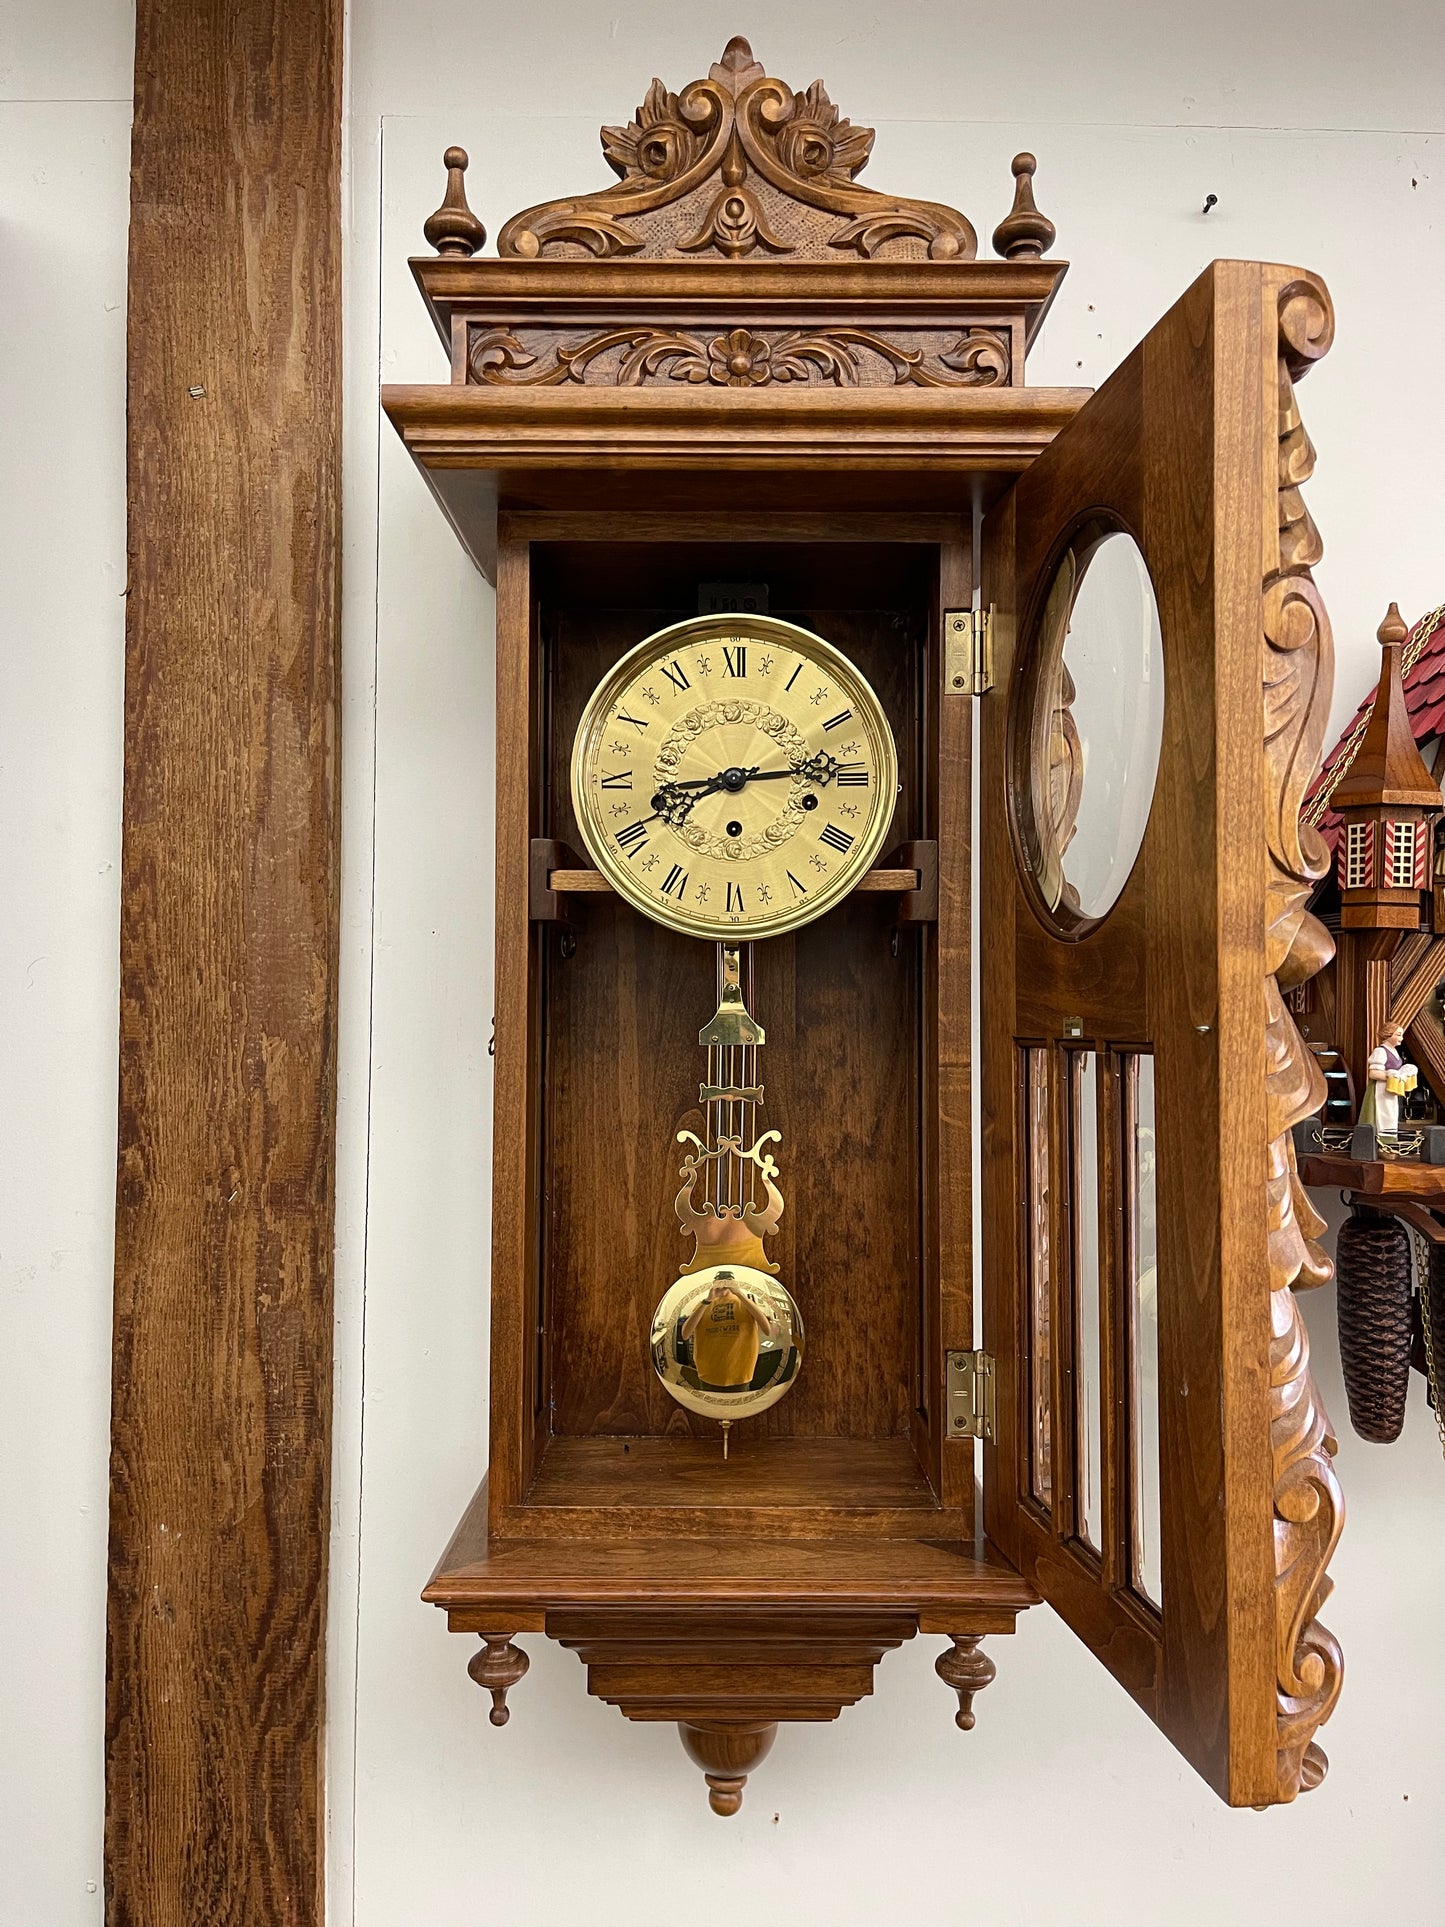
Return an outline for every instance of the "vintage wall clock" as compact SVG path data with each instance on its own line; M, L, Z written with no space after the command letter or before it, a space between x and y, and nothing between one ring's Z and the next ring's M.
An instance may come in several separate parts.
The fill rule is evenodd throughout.
M1097 393L1026 386L1025 356L1063 274L1024 154L987 263L961 212L860 186L873 134L841 118L820 83L796 92L733 40L706 76L675 94L655 80L632 121L602 134L616 184L514 215L488 260L456 150L414 274L452 360L448 385L387 388L384 407L497 598L497 913L490 1450L485 1478L424 1593L480 1641L470 1666L500 1725L527 1662L513 1635L543 1632L581 1654L590 1690L635 1719L675 1721L723 1813L785 1721L834 1719L903 1639L933 1633L963 1728L995 1668L980 1643L1047 1601L1227 1801L1289 1802L1325 1770L1315 1736L1340 1691L1340 1650L1318 1619L1343 1509L1294 1290L1328 1276L1290 1138L1323 1089L1283 998L1329 955L1306 901L1324 857L1297 817L1330 705L1329 627L1309 572L1321 549L1301 493L1313 465L1294 385L1331 342L1329 295L1307 271L1238 261L1210 266ZM975 1040L970 986L976 855L983 1021ZM975 1064L982 1084L981 1224L973 1224Z

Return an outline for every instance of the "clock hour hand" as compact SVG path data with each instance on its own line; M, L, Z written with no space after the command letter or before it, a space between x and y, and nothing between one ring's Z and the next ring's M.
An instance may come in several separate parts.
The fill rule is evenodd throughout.
M701 798L722 788L723 784L720 778L664 782L651 799L654 812L662 820L674 827L682 827L696 802Z

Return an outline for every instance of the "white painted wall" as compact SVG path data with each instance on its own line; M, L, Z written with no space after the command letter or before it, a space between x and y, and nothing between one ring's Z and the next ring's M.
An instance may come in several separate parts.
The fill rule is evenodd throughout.
M441 189L440 151L455 140L471 151L470 200L493 234L520 205L608 180L596 128L626 118L655 72L675 86L706 70L730 32L747 31L768 69L801 86L821 72L844 112L877 128L874 184L957 202L986 235L1009 205L1009 157L1023 145L1039 154L1038 194L1074 264L1029 373L1037 381L1097 383L1215 253L1296 260L1324 272L1339 307L1338 345L1301 391L1321 465L1309 495L1329 551L1319 575L1340 637L1339 716L1359 699L1385 601L1416 611L1445 596L1443 467L1442 39L1435 5L1035 6L1013 15L925 0L896 4L586 7L557 0L483 13L450 0L357 0L352 23L348 423L346 1034L339 1565L333 1598L333 1917L365 1927L427 1921L632 1923L982 1918L1037 1927L1138 1927L1294 1916L1332 1927L1380 1916L1422 1925L1442 1918L1445 1694L1438 1657L1445 1467L1418 1390L1404 1443L1387 1451L1344 1438L1340 1464L1352 1510L1328 1618L1344 1639L1350 1669L1324 1789L1289 1812L1224 1810L1046 1609L1026 1615L968 1736L957 1734L927 1639L884 1660L874 1697L828 1728L784 1730L735 1822L716 1821L670 1727L633 1726L586 1696L579 1661L537 1636L507 1729L496 1733L463 1669L469 1649L415 1598L482 1466L485 1432L491 864L492 604L376 410L376 380L445 380L444 360L404 264ZM1328 1291L1310 1307L1324 1389L1344 1422Z
M0 1927L89 1927L100 1921L105 1569L116 1104L119 860L123 668L125 284L131 78L131 11L108 0L64 0L43 10L0 6Z
M1434 0L1303 7L1036 4L1017 20L920 0L878 14L857 0L719 15L692 0L610 13L544 0L511 13L434 0L358 0L352 22L347 367L345 874L336 1514L331 1616L332 1918L348 1927L650 1923L985 1917L1006 1927L1179 1927L1295 1915L1322 1927L1439 1921L1445 1881L1445 1698L1438 1655L1445 1473L1418 1387L1402 1445L1369 1449L1345 1433L1340 1464L1352 1510L1328 1613L1350 1663L1325 1788L1292 1810L1260 1816L1221 1809L1047 1611L1028 1614L968 1737L955 1733L927 1640L884 1660L875 1697L827 1728L785 1732L736 1822L714 1821L670 1729L632 1726L585 1695L579 1662L538 1638L510 1726L495 1733L463 1669L466 1650L415 1597L477 1474L485 1436L491 977L491 602L377 414L377 379L443 379L444 367L403 263L440 191L440 149L458 139L473 152L472 199L490 227L541 196L605 180L595 129L627 115L655 70L675 84L703 71L735 29L786 79L825 78L844 112L878 127L876 183L958 202L986 234L1008 205L1008 157L1023 144L1040 154L1039 194L1075 264L1030 371L1034 380L1098 381L1214 252L1293 258L1325 273L1340 311L1338 346L1301 392L1322 463L1309 497L1330 551L1319 576L1337 623L1340 722L1372 675L1371 634L1388 597L1412 614L1442 597L1442 42ZM117 0L0 9L0 906L0 1927L90 1927L99 1920L105 1499L113 1165L123 576L124 279L131 19ZM1328 1290L1308 1304L1325 1391L1343 1423Z

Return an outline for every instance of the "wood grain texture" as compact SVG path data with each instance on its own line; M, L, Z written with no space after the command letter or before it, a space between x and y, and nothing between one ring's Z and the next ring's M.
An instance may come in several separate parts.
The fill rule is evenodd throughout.
M519 1538L571 1540L624 1535L714 1537L724 1532L771 1538L925 1536L940 1543L972 1537L961 1512L942 1510L908 1438L861 1440L814 1436L770 1437L751 1426L739 1429L725 1462L717 1438L552 1438L523 1505L500 1517L498 1528Z
M142 0L137 11L129 292L128 549L120 1069L106 1740L106 1917L113 1927L314 1927L323 1919L323 1686L331 1389L338 807L341 6L334 0L233 4Z
M974 584L972 542L956 530L941 542L922 706L926 816L937 839L938 917L924 947L924 1196L923 1201L924 1279L916 1433L920 1451L945 1505L960 1508L966 1533L974 1530L975 1452L972 1443L947 1438L943 1395L948 1351L974 1347L973 1276L974 1263L972 1073L973 767L974 701L946 690L942 645L943 610L971 607Z
M541 1231L538 1204L538 1144L543 1072L541 1010L542 934L530 924L530 850L539 808L540 770L541 658L532 608L529 545L514 540L504 522L498 545L496 620L497 707L493 1193L490 1368L490 1490L498 1510L521 1499L533 1471L538 1445L538 1413L547 1391L538 1381L535 1336L541 1317Z
M1303 981L1307 932L1292 963L1313 858L1298 846L1290 797L1312 774L1329 676L1303 550L1294 550L1303 467L1280 401L1300 351L1277 340L1276 305L1286 285L1318 286L1295 271L1217 262L1161 322L985 522L985 597L999 608L994 660L1001 685L1026 677L1035 619L1063 536L1102 508L1141 545L1158 600L1164 647L1164 739L1149 825L1135 869L1109 918L1079 941L1054 936L1016 866L1004 807L1010 752L1003 705L984 711L984 955L986 1341L999 1357L1000 1439L985 1461L987 1530L1218 1791L1235 1804L1286 1800L1311 1779L1299 1733L1332 1704L1327 1645L1310 1630L1331 1531L1314 1395L1288 1285L1316 1267L1286 1134L1314 1090L1285 1047L1277 992L1262 1027L1261 983ZM1024 1328L1024 1117L1010 1091L1020 1045L1050 1044L1053 1073L1052 1157L1060 1161L1065 1022L1079 1017L1083 1046L1151 1049L1155 1058L1163 1609L1160 1616L1131 1592L1121 1293L1126 1267L1104 1237L1105 1545L1097 1554L1077 1542L1079 1466L1068 1341L1076 1321L1064 1267L1054 1268L1053 1517L1028 1498L1026 1375L1017 1364ZM1108 1060L1100 1082L1101 1218L1117 1217L1122 1109ZM1070 1248L1068 1204L1055 1185L1053 1246Z
M939 1543L926 1538L770 1539L731 1535L499 1541L489 1533L489 1509L485 1480L468 1505L422 1596L447 1611L453 1631L541 1630L539 1615L571 1606L750 1603L817 1608L827 1606L907 1606L928 1618L928 1629L984 1633L1007 1630L1011 1615L1038 1601L1036 1589L986 1541Z
M1017 472L1042 450L1087 398L1087 391L1072 389L797 388L777 384L740 390L675 386L639 390L582 386L529 388L449 385L390 385L383 389L383 406L414 457L426 468L490 468L503 477L514 506L530 507L525 488L545 488L547 478L533 471L576 469L601 461L619 469L696 472L700 479L769 469L793 471L789 506L797 506L797 469L816 470L809 489L816 489L827 471L858 473L859 507L897 508L897 479L935 470L960 485L975 471ZM895 479L887 488L866 481L879 468ZM582 505L596 505L596 482L586 493ZM656 483L644 493L657 505Z
M1363 1162L1334 1154L1307 1153L1299 1158L1298 1167L1301 1180L1307 1187L1356 1192L1363 1196L1391 1200L1415 1198L1438 1210L1445 1207L1445 1166L1426 1165L1413 1159ZM1410 1039L1425 1033L1420 1019L1407 1036L1407 1047L1417 1049Z

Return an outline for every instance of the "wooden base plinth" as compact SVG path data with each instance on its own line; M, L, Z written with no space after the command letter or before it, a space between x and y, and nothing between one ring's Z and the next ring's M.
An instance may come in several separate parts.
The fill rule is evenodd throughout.
M739 1811L748 1775L770 1752L777 1735L777 1722L679 1721L678 1728L685 1752L704 1771L712 1812L727 1818Z
M972 1696L994 1677L993 1662L977 1650L981 1636L1012 1633L1017 1615L1038 1598L1032 1586L989 1545L852 1537L829 1540L750 1536L501 1541L489 1539L485 1487L478 1492L423 1596L446 1611L451 1630L483 1639L467 1670L491 1696L493 1724L508 1720L507 1692L527 1671L527 1657L510 1640L517 1633L543 1634L577 1653L586 1669L588 1691L633 1720L676 1722L686 1751L706 1776L712 1811L725 1816L739 1811L747 1777L769 1752L782 1722L828 1722L874 1690L875 1669L886 1653L918 1633L947 1635L954 1647L939 1662L940 1675L960 1694L959 1725L972 1725ZM679 1479L690 1486L711 1472L683 1455ZM640 1478L649 1491L655 1482L645 1450L638 1452ZM748 1496L765 1502L772 1496L765 1484ZM758 1478L775 1473L760 1462Z

